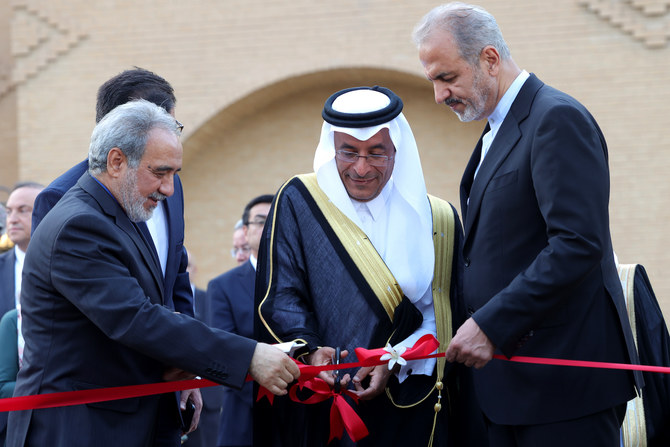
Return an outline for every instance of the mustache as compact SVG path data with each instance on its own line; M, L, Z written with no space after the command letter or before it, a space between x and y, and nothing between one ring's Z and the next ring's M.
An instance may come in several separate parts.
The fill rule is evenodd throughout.
M161 201L166 199L167 197L167 196L158 192L151 193L148 197L154 200Z
M446 105L449 106L453 104L457 104L462 103L462 101L458 99L455 99L451 98L444 101L445 106Z
M375 177L375 173L368 174L370 175L360 176L353 171L351 172L347 172L346 175L350 178L354 180L369 180Z

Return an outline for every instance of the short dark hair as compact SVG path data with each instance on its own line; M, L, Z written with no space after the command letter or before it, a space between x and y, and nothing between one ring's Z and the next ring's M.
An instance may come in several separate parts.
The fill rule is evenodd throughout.
M176 102L173 88L165 79L146 69L137 67L124 71L105 82L98 90L96 108L96 123L112 110L118 106L135 99L145 99L163 108L169 113L173 112Z
M242 221L244 225L248 225L249 221L249 216L251 208L258 204L265 203L271 204L275 196L271 194L265 194L254 198L245 206L242 217Z
M37 182L31 181L26 181L22 182L19 182L14 185L11 191L13 192L14 191L20 188L29 187L27 188L40 189L44 189L44 185Z

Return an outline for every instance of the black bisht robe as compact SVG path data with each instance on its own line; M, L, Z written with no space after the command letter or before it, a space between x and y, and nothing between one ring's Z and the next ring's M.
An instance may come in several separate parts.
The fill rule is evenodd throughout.
M634 304L637 333L638 351L641 364L670 367L670 336L659 305L645 270L640 264L635 267L634 286ZM670 375L650 372L643 372L645 386L642 391L648 443L648 447L665 447L670 446Z
M272 343L299 340L306 342L310 351L325 345L350 350L346 362L356 362L355 347L372 348L384 347L394 326L371 288L353 262L304 184L294 177L280 189L270 211L259 250L256 285L255 336L261 341ZM275 398L272 407L264 400L256 403L254 409L254 446L324 446L353 445L345 431L342 441L335 440L328 445L330 400L314 405L297 404L284 397ZM370 435L359 442L358 446L373 445L384 442L388 445L424 445L417 433L422 429L415 424L402 426L386 416L395 409L383 393L372 401L360 402L354 407L370 431ZM464 320L465 313L462 305L460 247L462 230L455 211L456 231L451 287L451 302L454 331ZM476 426L477 436L481 436L481 415L476 407L467 377L459 367L447 364L443 381L452 380L452 387L467 385L467 397L462 402L471 407L473 418L460 413L460 423ZM459 400L464 394L453 391L443 393L443 410L438 415L443 427L447 426L446 418L463 404ZM433 407L435 400L430 397L419 411L426 416L418 418L429 427L422 431L429 433L433 423ZM380 435L391 436L394 442L380 441ZM436 382L424 381L429 387ZM481 445L471 439L470 445ZM352 378L356 371L343 371L351 373Z

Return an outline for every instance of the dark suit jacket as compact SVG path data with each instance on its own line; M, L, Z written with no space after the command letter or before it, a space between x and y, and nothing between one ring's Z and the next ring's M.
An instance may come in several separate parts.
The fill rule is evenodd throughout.
M256 345L254 341L211 328L187 315L174 313L167 305L158 259L115 199L90 174L85 174L44 219L35 232L26 256L22 297L23 331L26 342L23 365L16 380L15 396L159 382L167 365L177 367L217 382L238 388L242 386ZM156 429L159 395L91 404L11 413L9 417L8 446L34 445L65 446L79 445L112 446L149 446Z
M253 314L254 302L255 270L249 260L241 265L232 269L210 281L207 288L208 300L211 306L211 323L213 327L248 337L253 337ZM252 423L253 385L250 381L240 390L224 389L222 412L217 446L239 446L252 444Z
M166 199L164 203L168 225L168 254L165 272L164 287L168 303L173 302L174 310L193 316L194 314L192 293L187 270L188 258L183 246L184 232L184 212L183 189L179 175L174 176L174 194ZM57 178L40 193L35 200L32 217L32 231L34 231L45 216L61 198L77 181L88 169L88 161L84 160Z
M15 252L13 248L1 254L0 255L0 318L7 312L15 308ZM0 444L4 441L6 429L7 417L7 413L0 413ZM7 347L0 347L2 350Z
M182 447L215 447L218 433L218 429L221 416L221 405L223 397L224 388L220 386L202 388L201 391L203 402L203 406L198 426L196 430L187 436L187 440L182 443ZM196 318L211 326L211 307L205 290L196 288L194 293L195 297L194 303L195 307Z
M16 258L14 249L13 248L1 254L0 255L0 317L10 310L15 308L15 264Z
M645 269L642 265L637 265L635 269L633 297L628 298L634 300L634 311L636 326L638 351L641 364L670 367L670 335L662 312ZM644 372L645 387L642 394L648 447L662 447L670 445L670 375L650 372Z
M637 360L620 284L613 259L608 217L609 179L607 146L598 125L586 109L573 98L546 85L532 74L519 92L473 182L473 175L480 159L481 138L466 168L461 184L461 205L464 217L464 294L467 307L477 323L503 354L627 363ZM537 424L578 417L625 402L635 394L630 372L518 364L495 360L475 373L475 384L482 409L493 422L501 424Z
M11 309L0 318L0 398L5 398L12 397L14 389L17 372L19 367L18 363L17 334L17 309ZM0 413L0 446L4 446L6 437L7 415L7 411Z

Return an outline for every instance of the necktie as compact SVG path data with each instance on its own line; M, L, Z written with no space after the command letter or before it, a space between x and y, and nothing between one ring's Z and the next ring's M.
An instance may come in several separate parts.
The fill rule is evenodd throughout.
M490 147L493 139L492 132L490 129L482 138L482 144L480 161L478 166L473 177L476 178L478 172Z

